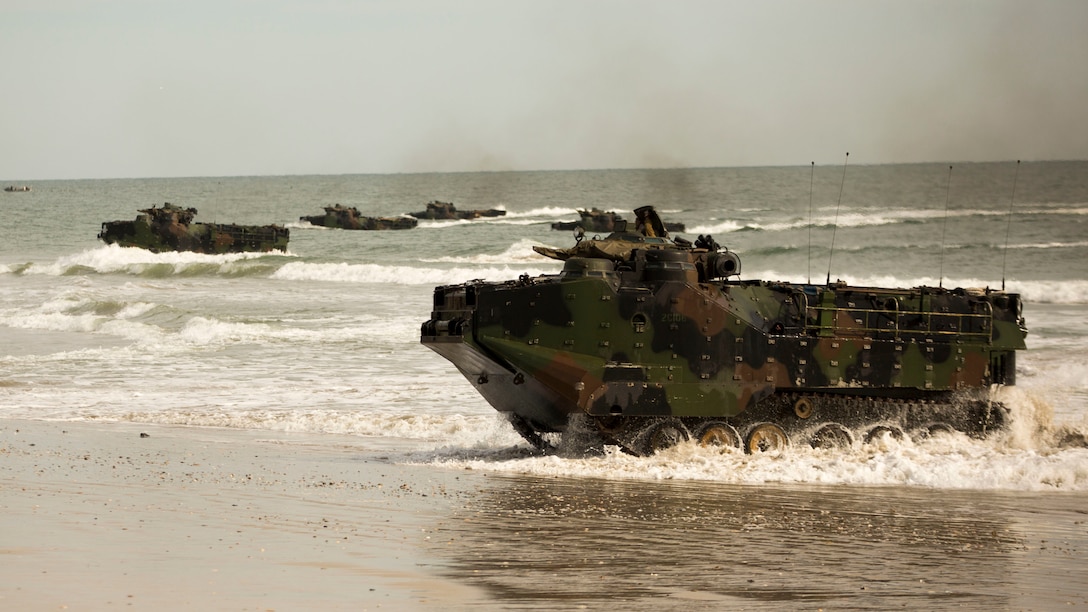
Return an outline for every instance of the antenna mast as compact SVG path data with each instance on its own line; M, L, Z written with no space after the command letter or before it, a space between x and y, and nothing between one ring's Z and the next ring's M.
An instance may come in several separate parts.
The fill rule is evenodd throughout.
M813 191L814 169L814 161L811 162L810 177L810 187L808 231L808 284L811 284L811 263L812 259L811 255L812 247L812 225Z
M946 199L944 213L944 218L942 224L942 231L941 246L939 262L939 282L938 287L943 288L943 265L945 245L945 241L949 203L950 185L952 170L953 167L950 164L948 178L946 186Z
M1021 160L1017 160L1016 170L1014 174L1014 179L1009 209L1007 217L1007 222L1006 239L1003 253L1002 276L1002 283L1001 290L1005 291L1005 280L1007 255L1011 225L1013 206L1015 199L1015 192Z
M843 173L840 188L840 192L836 208L833 226L833 230L829 256L828 270L827 274L826 285L830 286L830 274L834 248L835 238L837 231L837 220L841 203L842 196L849 153L847 151L844 162Z

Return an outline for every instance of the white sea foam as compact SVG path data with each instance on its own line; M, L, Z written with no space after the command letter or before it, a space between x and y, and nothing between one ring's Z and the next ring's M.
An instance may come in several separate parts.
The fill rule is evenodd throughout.
M89 333L105 333L132 339L141 339L147 336L147 326L133 321L155 308L155 304L144 302L110 304L110 308L96 308L102 303L90 297L72 294L55 297L31 308L10 309L0 313L0 325L18 329L64 332Z
M1075 248L1081 248L1088 247L1088 241L1076 241L1074 242L1058 242L1036 243L1010 244L1008 248L1019 250L1044 249Z
M207 269L207 274L232 276L243 275L249 267L258 266L272 270L269 277L275 280L368 283L385 283L401 285L433 285L457 283L475 279L498 281L514 279L523 274L534 276L558 273L560 265L533 252L532 247L542 243L528 239L520 239L500 253L430 258L420 262L435 264L465 264L454 268L433 268L396 265L304 262L293 259L272 264L255 262L266 254L248 253L209 255L190 253L154 253L141 249L106 246L59 258L52 263L27 265L22 273L61 276L83 267L101 273L125 272L137 275L162 268L165 276L187 275L196 270ZM1006 282L1007 290L1020 293L1026 302L1053 304L1088 304L1088 280L1036 280L1024 281L1013 279ZM914 277L900 277L885 275L845 275L833 274L833 278L857 286L906 287L928 286L1001 288L1001 279ZM757 271L747 270L743 277L750 279L771 279L799 283L807 281L803 276L771 270ZM1041 245L1022 245L1022 248L1037 248Z
M536 208L524 211L509 211L504 217L516 219L523 218L548 218L571 217L577 216L578 209L572 208L548 206Z
M426 463L448 468L547 476L704 481L745 484L782 483L811 483L865 485L900 485L955 489L1039 490L1088 491L1088 449L1084 445L1088 424L1054 423L1048 405L1028 392L1013 390L1003 398L1013 411L1010 428L981 441L955 432L921 440L885 438L868 443L857 441L847 450L818 450L798 443L781 452L751 455L735 450L706 449L689 442L650 457L634 457L608 445L595 453L561 445L558 452L546 455L533 452L498 412L440 413L430 410L399 411L391 407L349 410L307 409L269 410L234 404L205 408L175 408L160 411L140 410L110 417L132 422L305 433L335 434L414 441L392 459L408 463ZM101 419L95 409L87 409L78 419Z
M375 264L350 264L344 263L326 264L299 262L291 262L281 267L270 277L279 280L345 282L358 283L384 283L402 285L437 285L459 283L475 279L498 281L514 279L523 274L534 276L556 272L555 268L512 268L508 265L500 267L458 267L446 269L436 268L421 268L406 266L386 266ZM541 264L538 257L534 264Z
M860 445L851 450L831 452L796 446L783 452L754 456L737 451L717 452L688 442L648 458L633 457L610 447L604 455L591 457L529 456L510 458L509 453L452 452L437 453L430 459L426 453L415 453L410 460L452 468L546 476L705 481L740 484L799 483L866 485L901 485L948 489L979 489L1088 491L1088 452L1083 449L1067 449L1048 454L1002 449L953 434L919 444L890 442Z
M840 227L864 227L930 219L937 213L927 210L895 210L873 209L873 210L845 212L837 217L822 215L811 220L804 218L798 218L787 221L766 223L754 222L741 223L731 220L711 224L691 226L686 233L707 233L718 234L746 230L775 231L784 231L809 227L830 227L834 225Z
M80 268L92 270L101 273L129 272L139 274L153 267L169 267L174 274L180 274L195 266L215 266L224 274L238 271L237 265L270 255L267 253L233 253L213 255L189 252L170 252L156 253L136 247L121 247L114 244L86 250L73 255L62 256L50 263L41 264L33 263L26 267L23 273L29 275L39 275L61 276ZM294 256L289 253L275 252L271 254L283 256Z
M179 328L163 327L138 320L160 307L154 303L139 301L131 303L115 302L105 303L86 295L69 294L49 300L35 307L0 311L0 325L20 329L76 333L107 334L165 351L169 344L171 353L183 349L183 345L204 346L231 344L292 342L317 345L364 340L375 344L399 342L418 333L418 321L414 318L392 318L371 314L365 314L311 328L293 326L291 321L281 320L274 324L249 321L226 321L213 317L178 314L169 317L170 324Z
M426 263L453 263L483 265L508 264L530 264L540 265L546 261L543 256L533 250L533 246L538 246L542 244L534 240L520 239L502 252L497 254L482 253L468 256L446 256L420 260Z
M944 434L919 441L885 438L868 443L856 442L851 449L829 451L796 444L782 452L748 455L739 450L718 451L688 442L650 457L633 457L613 447L605 447L603 454L588 455L564 452L543 456L529 452L513 453L508 448L489 448L485 445L411 452L406 460L451 468L548 476L705 481L746 484L781 483L811 483L865 485L901 485L948 489L979 489L1088 491L1088 449L1083 445L1088 426L1079 429L1051 424L1046 410L1021 397L1013 407L1013 426L982 441L958 433Z
M1043 209L1028 211L1028 214L1053 214L1076 215L1088 215L1088 207L1061 207L1063 208ZM1014 210L1014 214L1022 214L1021 211Z
M812 218L805 217L776 222L753 222L741 223L734 220L727 220L690 226L685 233L696 234L719 234L747 230L774 231L786 231L814 227L864 227L924 221L945 218L986 217L998 217L1007 215L1008 211L975 209L952 210L916 209L892 209L875 208L845 211L836 216L833 209L821 209L819 215ZM1088 208L1062 208L1058 209L1032 208L1014 211L1017 216L1045 215L1063 214L1068 215L1088 215Z

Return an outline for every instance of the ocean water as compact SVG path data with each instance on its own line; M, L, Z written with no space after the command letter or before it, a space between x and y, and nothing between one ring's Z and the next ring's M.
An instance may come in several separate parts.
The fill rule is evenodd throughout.
M749 484L853 485L962 490L1084 492L1088 485L1088 162L903 165L437 174L241 177L40 181L27 193L0 192L0 418L127 422L356 436L395 461L535 476ZM822 282L827 278L874 286L1005 286L1024 295L1029 348L1018 356L1018 386L994 390L1014 414L1010 430L983 441L954 436L928 441L887 441L832 453L797 447L781 455L755 457L685 445L646 459L607 450L603 455L535 455L451 365L419 343L419 325L429 318L433 286L475 279L500 280L559 271L559 263L534 254L532 245L566 247L574 242L570 233L550 230L551 222L576 219L576 209L593 206L625 213L649 203L667 220L687 224L686 238L707 233L742 256L742 278ZM165 202L198 208L197 221L287 225L292 233L287 253L215 255L150 252L104 245L95 238L103 221L134 218L138 210ZM373 216L392 216L423 209L432 198L453 202L461 209L504 208L507 216L467 221L422 221L414 230L377 232L329 230L297 221L337 202Z

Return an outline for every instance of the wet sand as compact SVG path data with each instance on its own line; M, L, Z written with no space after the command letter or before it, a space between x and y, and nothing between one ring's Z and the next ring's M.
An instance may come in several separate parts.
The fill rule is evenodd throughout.
M425 569L429 564L421 549L431 526L448 513L458 475L423 468L403 467L368 459L360 441L335 437L321 438L236 431L108 424L1 421L0 426L0 575L0 607L7 609L102 609L131 605L139 609L279 610L322 609L412 609L449 604L456 607L481 596L473 588Z
M99 423L60 423L0 420L0 607L7 609L63 609L362 610L588 609L661 610L720 609L864 609L1051 610L1088 606L1088 494L941 490L901 487L736 486L714 483L516 476L402 463L400 451L367 438Z

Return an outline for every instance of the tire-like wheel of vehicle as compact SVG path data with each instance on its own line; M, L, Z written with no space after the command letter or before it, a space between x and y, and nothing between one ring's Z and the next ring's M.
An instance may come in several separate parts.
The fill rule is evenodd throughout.
M883 425L878 425L871 428L866 434L864 439L865 443L871 443L879 440L886 435L895 440L902 440L904 435L901 429L893 426Z
M940 422L933 422L912 432L912 438L920 440L924 440L941 436L951 435L957 431L954 427L946 423Z
M750 454L772 451L781 451L788 447L790 443L788 436L782 428L776 424L767 422L758 424L751 428L746 437L745 450Z
M690 434L686 427L676 418L667 418L655 422L648 426L638 437L635 450L636 454L648 456L667 449L690 439Z
M741 449L742 443L741 437L734 427L723 421L710 421L700 425L696 430L694 438L702 447L719 447L723 450L727 448Z
M849 448L853 443L853 436L849 430L844 426L838 423L826 423L816 430L812 436L810 442L811 446L816 449L824 449L829 450Z

